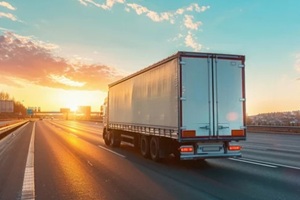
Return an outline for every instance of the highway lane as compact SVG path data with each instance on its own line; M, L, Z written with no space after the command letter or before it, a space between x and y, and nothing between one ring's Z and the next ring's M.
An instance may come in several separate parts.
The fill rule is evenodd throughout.
M74 129L67 130L50 124L46 122L38 122L36 132L40 134L36 134L36 154L35 159L36 175L36 193L37 199L151 199L153 194L157 194L159 199L170 199L171 197L168 193L164 194L158 186L142 174L139 170L132 167L132 163L120 156L104 150L98 146L99 138L93 144L82 139L75 134L79 131L74 133Z
M269 133L248 133L247 141L241 143L243 147L243 158L247 159L260 161L268 163L274 163L281 166L288 166L300 169L300 134L291 134Z
M247 135L247 140L240 142L243 148L243 159L269 163L276 164L282 166L289 166L293 168L300 168L300 163L299 159L300 151L300 135L294 134L265 133L255 133L249 132ZM83 122L83 124L70 121L57 121L55 124L62 128L67 127L72 127L74 122L76 125L76 129L82 130L91 134L94 133L94 137L95 135L97 140L102 137L102 124L97 123L93 122ZM90 141L87 137L91 137L91 135L83 134L79 136L83 138ZM75 134L80 134L73 130ZM99 142L103 142L102 140Z
M12 133L8 136L1 140L0 141L0 199L20 199L22 191L23 180L25 168L26 161L28 150L31 132L33 126L31 123L27 123L17 130Z
M171 158L166 160L162 163L158 163L142 158L136 150L123 144L121 148L106 148L101 137L103 127L99 124L68 121L40 120L36 122L35 135L35 189L36 199L169 199L290 199L300 199L300 170L281 166L262 164L258 163L264 161L270 154L265 155L260 158L250 150L260 151L262 141L269 145L274 143L270 138L260 139L260 143L255 143L258 136L265 137L264 135L249 135L249 140L245 142L244 159L251 159L256 161L247 162L225 159L210 159L204 162L178 162ZM19 135L26 138L23 145L28 148L32 123ZM14 181L19 183L10 184L5 193L7 197L10 190L20 194L20 182ZM294 146L295 137L290 142L286 138L285 145ZM7 151L0 154L2 160L7 153L13 156L15 152ZM18 171L24 172L25 158L19 159L23 163ZM276 157L274 161L282 163L282 156ZM5 175L0 167L0 177ZM21 144L11 142L12 146ZM4 194L1 186L0 194ZM298 166L294 160L294 165ZM24 154L28 151L23 150Z
M209 196L209 199L214 198L234 198L238 194L246 199L249 198L261 199L270 198L275 199L280 196L292 199L297 196L299 181L299 171L290 168L286 168L260 165L256 162L252 163L242 163L230 160L218 159L208 160L207 162L195 164L194 162L189 162L177 163L171 159L162 164L153 163L152 161L143 159L139 154L130 147L118 149L110 149L117 153L124 156L126 160L130 160L131 163L136 163L144 167L146 171L150 169L156 171L164 170L159 174L164 176L157 179L162 180L165 176L170 177L180 183L184 183L185 186L180 185L176 191L180 191L188 185L193 185L193 183L197 183L198 185L192 187L198 188L197 193L194 197L195 198L201 194ZM93 131L89 125L86 129L89 134L85 134L75 129L69 129L73 131L69 133L86 141L95 145L99 142L103 146L103 141L92 140L90 135L94 136L98 134L101 138L101 131L99 131L100 126ZM253 174L257 174L257 183L253 182L252 187L256 189L254 191L248 190L249 184L249 180L253 180ZM60 121L55 125L60 128L69 127L72 122ZM193 193L190 188L187 193L181 192L174 196L184 198L189 197L188 195ZM240 177L243 177L244 185L236 184L227 181L233 178L237 178L236 182L240 183ZM212 178L212 182L217 182L220 186L216 192L216 188L206 183ZM195 172L202 174L205 170L204 174L208 176L208 179L202 180L204 175L200 176ZM78 124L79 129L84 130L85 124ZM280 183L281 178L285 181L291 181L290 184ZM186 177L187 173L186 170L196 173ZM226 185L232 185L233 187L221 189ZM218 182L223 176L224 178L223 182L219 183ZM245 171L247 173L239 174L240 171ZM294 171L298 172L298 176L295 176ZM269 170L275 170L270 174ZM292 185L288 187L284 187L285 185ZM110 155L110 159L112 159L113 155ZM281 173L282 169L286 173ZM168 180L168 185L172 185ZM281 184L283 187L277 187ZM210 170L208 174L206 170ZM270 185L270 182L275 183ZM118 171L122 169L115 169ZM150 177L154 176L153 173Z

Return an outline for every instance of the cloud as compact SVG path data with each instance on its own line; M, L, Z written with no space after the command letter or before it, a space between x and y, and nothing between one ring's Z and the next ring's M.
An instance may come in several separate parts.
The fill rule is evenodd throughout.
M197 30L200 25L202 25L202 22L198 21L200 22L193 22L194 17L190 15L185 15L184 26L185 24L186 28L193 30Z
M0 27L0 31L4 31L2 32L7 31L11 31L11 30L6 28Z
M201 7L197 4L195 3L185 8L180 8L178 9L174 12L165 12L159 13L149 9L148 8L138 4L133 3L129 3L127 4L126 5L126 11L130 11L130 7L133 10L139 15L145 14L148 17L153 21L156 22L168 21L172 24L174 24L176 19L176 16L181 15L182 15L186 12L192 12L194 11L199 12L203 12L210 8L209 6L201 6ZM185 23L190 23L186 26L191 25L189 26L194 26L192 29L196 29L194 27L198 27L201 23L202 22L198 22L191 24L193 18L194 17L190 15L186 15L185 20L189 20L190 21Z
M24 81L26 82L26 80L24 80L14 77L10 76L3 76L5 75L1 76L0 74L0 80L1 78L0 84L3 83L12 87L19 88L24 88Z
M17 21L18 20L16 16L10 13L6 13L0 12L0 18L4 18L2 17L9 19L13 21Z
M55 56L55 50L60 49L57 45L40 41L31 37L21 36L11 32L6 32L0 36L0 83L12 85L12 84L21 86L20 82L26 82L52 88L88 90L107 90L107 84L122 77L118 70L108 66L95 64L91 65L78 62L75 63L60 57Z
M185 43L187 47L190 47L197 51L200 51L202 49L202 45L197 43L192 33L190 32L188 32L188 34L185 38Z
M13 21L18 21L17 17L11 13L1 12L0 13L0 18L5 18L9 19ZM2 1L1 3L0 1L0 6L4 7L10 10L15 10L17 9L10 4L4 1Z
M89 5L87 4L91 4L99 8L101 8L105 10L110 10L116 3L120 3L122 4L126 1L124 0L105 0L107 1L103 4L96 3L95 1L91 0L78 0L82 5L87 6Z
M128 7L131 8L136 11L137 14L140 15L144 13L148 13L149 12L148 8L142 6L137 4L127 4Z
M15 10L17 9L7 2L3 1L2 1L1 3L0 1L0 6L4 7L11 10Z
M55 82L62 83L62 84L74 87L81 87L85 85L87 83L85 82L80 82L72 80L71 79L66 77L63 75L64 76L58 75L49 74L51 75L47 76Z
M210 6L201 6L201 7L197 4L195 3L185 8L180 8L178 9L174 12L168 11L170 12L165 12L159 13L149 9L148 8L138 4L132 3L127 3L126 6L126 11L128 11L131 9L130 8L136 12L139 15L145 14L148 17L153 21L156 22L168 21L172 24L174 24L176 19L176 16L181 15L182 15L186 12L194 12L192 11L199 12L203 12L210 8Z
M157 12L139 4L133 3L125 3L125 0L107 0L105 4L99 4L92 0L78 0L82 5L86 6L90 4L105 10L111 9L114 5L116 3L124 4L126 12L134 11L138 16L144 16L148 17L151 21L156 22L168 22L173 25L178 24L182 27L182 23L184 28L183 33L179 33L185 36L184 44L188 47L193 48L196 52L200 50L202 45L198 43L193 35L194 33L191 31L197 31L199 27L203 24L201 21L194 21L196 17L192 16L193 12L199 13L207 11L211 6L201 6L197 3L193 3L186 7L179 8L175 11ZM175 41L174 39L170 39L167 41ZM176 40L180 39L180 37L176 37Z
M174 42L179 40L180 39L184 37L184 34L183 36L180 32L178 35L173 38L172 38L168 40Z
M126 1L124 0L107 0L106 3L107 6L111 8L111 6L112 8L115 3L121 3L122 4Z
M195 11L200 13L201 12L205 12L208 8L209 10L210 6L200 6L196 3L191 4L189 7L186 8L187 11Z
M174 22L174 14L170 13L171 12L166 12L158 13L154 11L150 10L147 8L143 6L136 4L126 4L127 7L125 8L128 12L131 9L135 11L138 15L140 15L144 14L153 21L156 22L168 21L173 24Z
M85 6L87 6L88 5L85 0L78 0L80 3L81 4Z

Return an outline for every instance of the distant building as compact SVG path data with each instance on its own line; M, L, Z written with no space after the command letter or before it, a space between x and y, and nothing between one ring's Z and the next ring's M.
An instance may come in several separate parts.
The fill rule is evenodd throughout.
M79 106L77 112L80 116L80 113L83 117L83 119L88 120L91 118L91 106Z
M60 108L60 112L63 114L63 118L67 120L69 119L70 108Z
M75 112L71 111L70 108L61 108L60 111L63 115L65 120L72 119L77 120L75 119L82 120L90 120L91 118L91 106L79 106Z
M0 113L13 113L14 111L14 102L11 100L0 100Z

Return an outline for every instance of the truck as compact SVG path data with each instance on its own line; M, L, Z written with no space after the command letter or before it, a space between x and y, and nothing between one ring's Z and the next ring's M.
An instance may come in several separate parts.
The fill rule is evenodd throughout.
M104 119L103 139L106 145L119 148L122 143L138 148L142 156L157 161L172 155L181 160L203 160L207 158L218 158L241 157L241 147L238 142L246 139L245 70L245 55L238 55L180 51L150 66L108 85L108 95L103 109Z

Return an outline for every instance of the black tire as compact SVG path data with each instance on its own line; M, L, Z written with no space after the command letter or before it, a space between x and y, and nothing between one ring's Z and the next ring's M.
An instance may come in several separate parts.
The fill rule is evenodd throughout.
M110 132L105 129L107 128L104 128L103 133L103 138L106 145L109 146L111 143L110 136Z
M140 149L141 155L145 158L149 158L149 153L150 155L149 148L149 138L147 136L143 135L142 134L140 141Z
M180 156L181 154L179 150L177 149L175 150L174 150L173 154L176 161L179 161L180 160Z
M181 152L180 151L180 147L177 143L173 143L172 148L172 153L175 159L175 160L179 161L180 159Z
M157 162L160 161L160 151L159 142L159 138L154 136L154 138L153 136L150 140L150 153L151 159Z
M113 147L120 147L121 140L120 135L120 134L115 131L111 131L110 145Z

